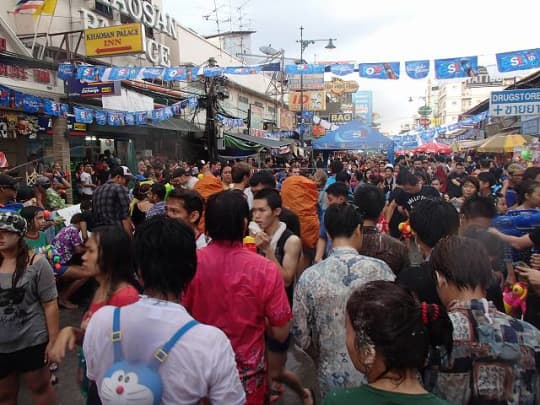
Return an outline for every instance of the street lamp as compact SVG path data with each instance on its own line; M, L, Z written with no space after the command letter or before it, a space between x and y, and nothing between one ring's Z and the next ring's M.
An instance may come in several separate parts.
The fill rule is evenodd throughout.
M300 40L297 40L297 43L300 43L301 52L300 53L300 62L305 64L303 54L305 50L310 44L314 44L317 42L323 42L328 41L328 43L325 47L325 49L334 49L336 48L333 42L337 40L336 38L321 39L307 40L303 38L303 32L304 28L302 25L300 28ZM300 73L300 93L301 98L300 121L300 146L304 148L304 139L305 125L304 118L303 79L303 73Z
M422 99L424 103L425 104L418 109L418 113L421 117L419 121L420 125L421 125L426 129L428 128L431 122L431 121L428 117L430 116L432 112L432 108L428 105L428 98L424 96L420 96L414 97L410 96L408 101L413 102L415 98L418 99Z

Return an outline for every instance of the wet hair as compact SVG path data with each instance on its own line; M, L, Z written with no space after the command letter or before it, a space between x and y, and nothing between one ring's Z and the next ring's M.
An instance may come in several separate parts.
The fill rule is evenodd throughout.
M78 224L85 221L83 216L81 213L77 213L72 216L70 220L70 224Z
M457 234L459 229L460 223L459 214L452 204L441 200L434 200L426 199L417 202L410 216L410 226L420 240L429 247L433 248L441 238L450 235Z
M29 230L34 230L34 222L33 222L38 212L40 212L44 211L44 209L40 207L36 206L30 206L26 207L23 207L20 211L19 215L25 219L27 223Z
M396 180L396 184L401 186L405 185L416 186L419 182L419 178L409 171L410 170L405 169L401 169L398 174Z
M233 242L242 241L245 233L246 223L249 218L249 208L246 199L242 193L234 190L220 192L212 195L208 198L205 216L205 228L209 236L212 240Z
M140 201L144 199L146 197L152 186L153 185L149 182L144 182L142 183L137 181L133 190L133 194L136 199Z
M461 208L460 212L466 219L485 218L494 218L497 214L496 208L492 200L488 197L477 196L473 196L465 200Z
M257 192L254 196L254 200L266 200L269 207L273 210L277 209L282 207L282 200L280 195L277 190L270 188L266 188L268 189L263 189Z
M524 172L522 181L532 180L536 180L536 178L539 174L540 176L540 167L534 166L532 167L528 167Z
M135 279L135 269L133 260L134 256L133 246L131 238L121 226L114 225L96 227L92 231L92 236L96 238L98 249L98 265L100 273L104 274L108 283L108 298L114 293L121 282L127 282L137 286Z
M470 238L453 235L440 240L433 250L430 257L430 265L433 270L445 277L445 279L453 284L461 290L468 288L473 289L479 287L485 290L489 287L493 280L493 275L492 268L488 253L481 242Z
M346 304L346 311L355 334L355 347L357 351L365 350L366 345L373 345L376 351L383 359L385 369L375 380L385 376L390 371L396 372L402 381L405 377L405 371L411 369L421 369L425 366L430 347L444 346L449 355L452 349L452 338L453 326L445 310L441 307L434 304L419 303L412 292L390 281L371 281L356 289L351 295Z
M489 184L490 187L494 185L496 183L496 179L495 178L491 173L487 172L480 172L477 177L479 181L490 183Z
M177 199L182 200L183 204L183 208L190 214L196 210L199 214L199 218L195 221L195 225L198 225L202 217L204 209L204 201L201 195L197 191L193 190L189 190L178 188L174 188L168 195L167 199Z
M378 220L385 205L385 197L381 189L372 184L362 184L355 190L354 197L354 201L365 219L374 220Z
M469 183L473 184L476 189L477 193L480 189L480 185L479 184L478 178L477 178L473 176L467 176L463 179L462 184L463 185L468 182Z
M151 192L156 195L160 199L158 200L163 201L165 199L166 191L166 187L162 184L158 183L154 183L151 187Z
M344 203L340 204L332 204L328 206L324 216L324 223L327 232L332 239L339 237L343 237L347 238L351 237L358 226L363 224L363 218L357 207L348 203Z
M343 170L336 174L335 178L336 182L341 182L346 183L350 181L351 180L351 176L347 171Z
M251 166L248 164L244 162L237 162L232 168L232 179L233 183L241 183L243 180L245 176L250 176L251 170Z
M26 185L22 185L17 188L17 193L16 197L17 201L22 202L24 202L30 200L35 197L35 191L34 187Z
M480 169L481 168L486 169L490 168L491 161L488 159L481 159L479 162Z
M331 173L336 174L342 171L343 169L343 163L340 161L335 159L331 161L329 166L330 170Z
M326 192L329 195L335 196L337 197L342 196L346 198L348 197L348 192L346 184L342 182L337 182L336 180L336 182L327 187Z
M197 263L195 235L191 227L183 222L164 216L154 216L143 222L137 229L135 236L135 263L146 289L165 295L172 294L177 297L185 290L195 275Z
M538 182L532 179L528 179L530 180L522 181L516 188L516 189L518 196L518 202L519 204L523 204L526 200L526 195L534 193L535 189L540 187L540 182Z
M270 188L274 189L276 186L276 181L271 171L266 170L262 170L254 173L251 177L249 181L249 186L254 187L261 184L266 188Z

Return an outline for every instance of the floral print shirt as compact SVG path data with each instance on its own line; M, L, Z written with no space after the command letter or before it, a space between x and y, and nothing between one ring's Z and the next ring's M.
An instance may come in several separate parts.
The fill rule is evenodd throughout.
M345 309L346 303L351 293L357 288L368 282L376 280L394 281L395 275L386 263L378 259L362 256L352 247L342 247L332 249L327 259L305 270L297 283L293 304L293 334L297 344L311 355L316 363L322 396L337 388L355 387L365 382L364 376L354 368L346 350Z
M70 225L62 229L61 229L54 239L52 244L55 248L61 259L61 264L65 264L69 262L73 256L75 252L75 248L83 244L79 231L74 225Z
M453 346L450 358L442 348L430 360L430 365L426 370L425 380L427 388L439 397L456 404L503 404L514 405L537 404L540 400L540 390L538 366L536 359L540 358L540 331L530 324L497 311L493 303L483 299L466 302L453 301L447 309L453 325Z

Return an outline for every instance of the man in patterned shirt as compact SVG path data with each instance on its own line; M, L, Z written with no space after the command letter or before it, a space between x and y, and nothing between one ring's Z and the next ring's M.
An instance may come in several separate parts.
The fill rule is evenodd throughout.
M309 353L314 360L317 368L322 397L337 388L355 387L366 381L364 376L357 371L351 362L347 353L345 334L345 305L352 291L368 282L376 280L394 281L394 274L387 264L378 259L362 256L358 254L362 241L362 225L363 219L357 208L351 204L344 203L329 205L325 215L325 226L333 245L328 258L305 270L298 282L294 296L293 309L293 335L297 344Z
M529 323L516 319L497 310L492 302L486 300L486 290L492 280L491 264L487 253L479 241L459 236L450 236L440 240L432 253L430 260L441 301L446 308L453 325L453 347L451 353L446 353L443 349L436 355L430 357L430 364L426 370L425 384L434 394L455 404L537 404L540 400L539 370L537 360L540 354L540 332Z
M111 170L111 177L109 181L95 190L92 202L92 209L94 217L95 226L116 225L122 227L127 233L131 235L133 230L133 225L129 213L129 203L130 201L126 185L132 175L129 169L125 166L117 166Z

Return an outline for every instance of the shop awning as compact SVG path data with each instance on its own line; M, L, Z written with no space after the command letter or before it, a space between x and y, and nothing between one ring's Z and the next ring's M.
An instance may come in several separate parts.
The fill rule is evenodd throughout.
M203 132L203 130L194 124L186 120L179 118L172 118L167 120L159 122L153 123L149 123L148 126L155 128L175 131L192 132Z
M228 142L234 143L235 140L239 140L244 142L248 142L257 145L270 149L277 149L281 147L289 145L294 143L294 140L290 139L280 140L275 140L241 134L225 134L225 142L230 141ZM249 147L249 149L256 149L256 147Z

